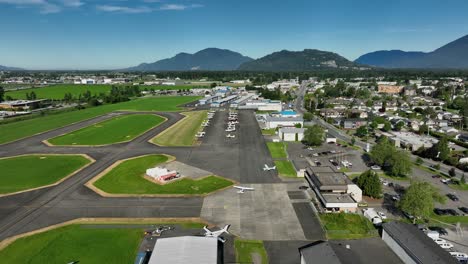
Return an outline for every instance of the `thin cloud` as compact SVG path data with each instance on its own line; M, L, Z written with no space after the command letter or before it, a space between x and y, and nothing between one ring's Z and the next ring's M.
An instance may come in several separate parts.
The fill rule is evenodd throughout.
M61 11L62 9L61 7L55 4L49 2L45 0L0 0L0 4L7 4L14 5L17 7L21 8L28 7L32 6L31 7L35 6L40 8L40 13L43 14L48 14L57 13Z
M172 10L179 11L188 9L193 8L198 8L203 7L203 5L197 4L188 5L178 4L164 4L158 9L163 10Z
M79 7L85 4L85 3L80 0L62 0L63 5L69 7Z
M97 10L105 12L120 13L136 14L141 13L148 13L153 11L153 9L144 6L142 7L128 7L124 6L106 5L100 5L96 6Z

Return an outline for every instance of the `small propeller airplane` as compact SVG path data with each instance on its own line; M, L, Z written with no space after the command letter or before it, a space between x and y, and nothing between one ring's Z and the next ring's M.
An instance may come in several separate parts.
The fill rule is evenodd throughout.
M212 231L207 228L207 226L204 226L203 228L205 232L204 236L207 237L214 237L216 238L223 243L226 241L224 238L220 237L221 235L225 233L230 234L229 231L228 231L231 225L226 225L221 229L216 231Z
M240 190L236 193L238 193L241 194L245 192L247 190L252 191L256 189L250 187L236 186L232 186L235 188Z
M265 164L263 170L265 171L276 170L276 166L269 167L267 164Z
M229 138L235 138L235 135L227 134L226 137Z

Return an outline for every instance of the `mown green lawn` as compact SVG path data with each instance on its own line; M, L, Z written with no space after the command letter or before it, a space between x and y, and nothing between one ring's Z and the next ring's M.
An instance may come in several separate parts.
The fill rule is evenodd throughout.
M31 93L33 90L38 99L52 99L63 100L65 93L71 93L73 97L78 97L80 93L81 95L88 91L90 91L92 95L98 95L102 93L106 94L109 93L113 85L100 84L94 85L85 85L63 84L54 85L43 87L20 90L6 92L5 96L9 96L15 99L26 99L26 93ZM155 90L174 90L189 89L193 87L193 85L186 85L170 86L156 85L148 86L140 85L139 87L142 92L145 88L148 90L154 89ZM114 85L118 87L132 86L131 84L129 85Z
M326 214L320 214L320 218L325 229L327 234L327 239L357 239L361 238L377 236L377 231L371 222L361 215L348 213L328 213Z
M152 182L144 178L146 170L156 166L167 161L168 157L161 155L149 155L125 161L113 169L94 183L94 186L110 194L182 194L197 195L209 193L229 186L234 183L218 176L210 176L197 180L193 180L186 177L176 181L162 185Z
M290 161L286 160L277 160L279 161L274 161L275 164L278 172L280 176L291 177L297 177L297 173L293 165Z
M32 264L36 263L40 264L47 263L60 263L64 264L76 261L89 264L93 263L97 264L104 263L134 263L139 244L143 237L144 228L93 228L82 225L70 225L42 233L19 239L0 252L0 258L2 263L28 263Z
M253 263L252 254L252 253L256 253L260 256L262 260L261 261L262 264L267 264L268 262L268 256L265 249L262 241L256 240L246 240L236 239L235 241L236 257L236 261L239 263Z
M432 213L430 217L430 220L438 220L432 222L437 223L435 224L442 222L444 223L455 224L459 223L464 224L468 224L468 216L462 216L464 215L456 216L450 216L452 215L442 216L437 215L434 213Z
M136 115L130 115L120 116L80 129L64 135L47 140L54 145L102 145L128 141L132 140L149 129L158 125L164 121L164 118L156 115L148 114L141 114Z
M285 158L287 157L286 152L286 148L284 143L282 142L267 142L267 146L271 154L272 158Z
M196 133L200 130L202 122L207 118L207 111L195 111L191 112L186 112L181 114L187 116L181 120L174 125L169 128L158 135L152 140L153 143L164 146L192 146L196 140Z
M39 187L55 183L56 182L89 163L90 161L82 156L76 155L29 155L27 156L22 156L0 159L0 194L4 194L16 192Z
M271 136L275 135L276 129L263 129L262 131L262 135L267 135Z
M122 103L105 105L77 111L68 112L52 115L47 115L43 117L38 117L33 119L4 124L0 124L0 144L5 143L57 128L65 126L81 121L92 118L118 110L145 111L177 111L182 109L177 106L194 101L199 99L201 97L189 96L165 96L163 97L154 97L142 98Z

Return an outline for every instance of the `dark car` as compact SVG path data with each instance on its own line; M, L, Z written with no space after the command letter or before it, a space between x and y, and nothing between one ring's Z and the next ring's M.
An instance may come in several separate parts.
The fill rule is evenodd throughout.
M441 178L441 176L439 175L433 175L432 178Z
M316 162L317 167L318 166L321 166L323 164L320 162Z
M434 211L435 214L440 215L446 215L450 214L446 211L446 209L435 208Z
M454 209L445 209L446 213L453 216L459 216L460 214Z
M299 189L302 190L306 190L310 187L306 186L300 186Z
M468 214L468 208L466 207L459 207L458 209L463 212L463 213Z
M447 194L446 196L453 201L459 201L459 199L456 195L452 194Z
M435 231L439 233L441 235L448 235L448 233L446 229L442 227L435 226L431 226L427 228L430 230Z

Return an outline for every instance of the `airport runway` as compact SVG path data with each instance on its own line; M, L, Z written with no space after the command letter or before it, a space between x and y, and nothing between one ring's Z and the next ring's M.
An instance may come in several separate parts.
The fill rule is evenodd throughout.
M0 240L15 235L80 217L199 217L203 203L203 198L102 198L84 186L85 183L118 160L148 154L167 154L175 156L179 161L243 183L272 183L281 182L275 171L263 172L263 165L273 163L252 111L239 111L240 126L238 124L235 139L226 138L226 127L228 111L217 112L200 146L188 147L159 147L147 141L184 117L175 112L153 113L166 117L167 121L138 137L131 142L99 147L49 147L41 141L103 121L118 115L136 114L140 113L122 111L108 114L60 128L0 146L0 157L37 153L72 154L87 154L97 161L93 164L56 186L0 198Z

